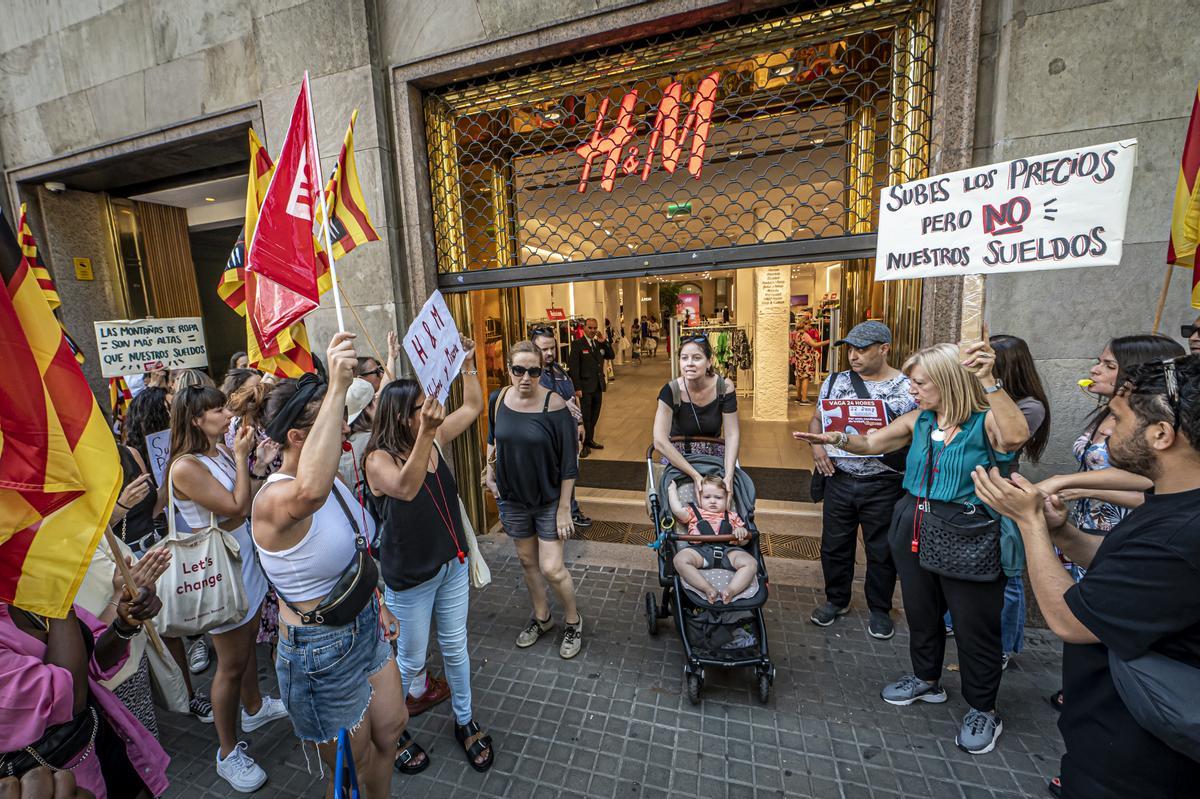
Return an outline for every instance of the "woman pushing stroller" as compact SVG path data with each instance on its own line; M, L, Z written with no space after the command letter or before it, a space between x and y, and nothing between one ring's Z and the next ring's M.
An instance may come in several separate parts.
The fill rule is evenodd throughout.
M754 581L757 570L757 563L754 557L742 549L718 547L710 543L693 543L679 549L673 557L673 563L678 574L686 583L704 594L709 603L728 603L748 588ZM671 484L668 491L668 500L673 515L681 522L687 524L689 536L733 535L739 544L749 541L749 532L743 520L734 512L729 510L729 490L721 477L709 474L700 480L700 493L697 502L683 506L675 484ZM726 564L736 572L725 588L718 588L702 574L700 570L723 569Z

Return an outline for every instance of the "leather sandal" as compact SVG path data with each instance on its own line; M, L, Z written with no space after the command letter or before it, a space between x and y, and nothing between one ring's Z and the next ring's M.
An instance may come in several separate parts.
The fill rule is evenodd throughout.
M476 722L472 720L465 725L455 725L455 736L462 747L468 763L477 772L485 772L491 768L494 762L494 752L491 736L483 734ZM485 752L487 753L486 759L481 763L477 763L475 759Z
M393 766L397 772L410 776L420 773L430 766L430 758L420 745L416 743L409 732L405 730L400 737L398 744L398 752ZM424 755L424 759L419 764L413 765L414 761L422 755Z
M405 701L410 717L418 716L449 698L451 694L450 687L445 679L426 674L426 691L418 698L407 694Z

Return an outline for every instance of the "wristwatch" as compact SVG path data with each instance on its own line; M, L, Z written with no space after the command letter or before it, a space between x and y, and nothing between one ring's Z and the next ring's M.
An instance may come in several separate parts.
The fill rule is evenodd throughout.
M1000 391L1004 388L1002 380L997 377L995 384L990 387L984 387L983 392L984 390L985 395L989 395Z

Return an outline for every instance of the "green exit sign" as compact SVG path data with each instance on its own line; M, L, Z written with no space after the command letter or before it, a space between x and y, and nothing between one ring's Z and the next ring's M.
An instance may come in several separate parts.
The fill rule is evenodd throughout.
M692 211L692 203L690 201L682 203L670 203L667 207L667 218L671 219L677 216L684 216L691 215Z

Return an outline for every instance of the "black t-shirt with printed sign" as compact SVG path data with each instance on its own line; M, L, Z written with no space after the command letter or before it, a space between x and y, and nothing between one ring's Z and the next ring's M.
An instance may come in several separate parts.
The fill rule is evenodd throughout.
M1102 643L1085 645L1063 644L1064 707L1058 724L1067 748L1062 761L1062 780L1067 796L1106 799L1189 797L1200 796L1200 765L1177 752L1138 725L1117 693L1108 665L1108 649L1126 661L1153 651L1200 668L1200 489L1196 490L1158 496L1151 494L1106 536L1082 581L1067 591L1065 599L1069 609Z

